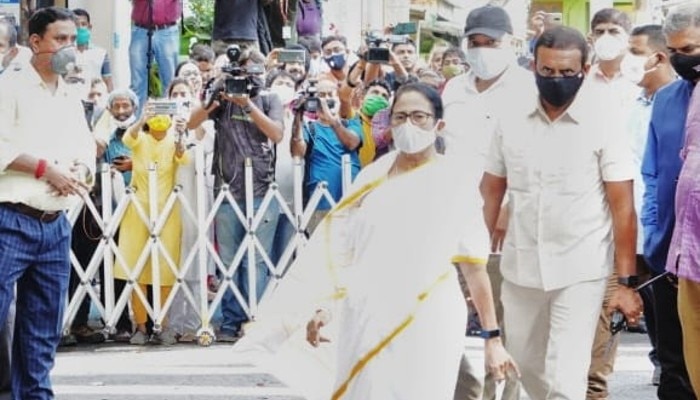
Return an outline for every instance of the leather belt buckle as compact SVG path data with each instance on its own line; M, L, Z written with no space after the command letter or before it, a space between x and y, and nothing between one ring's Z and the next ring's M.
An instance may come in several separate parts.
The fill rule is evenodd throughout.
M62 211L47 212L39 209L37 209L22 203L2 202L0 204L14 211L44 223L49 223L55 221L61 215Z

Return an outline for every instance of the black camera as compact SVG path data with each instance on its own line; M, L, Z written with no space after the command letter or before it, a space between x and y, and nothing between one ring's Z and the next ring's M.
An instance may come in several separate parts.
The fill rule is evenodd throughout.
M368 50L366 54L366 61L370 63L380 63L385 64L390 62L390 49L383 45L388 42L386 38L378 32L371 31L366 34L365 40L368 47Z
M230 63L222 68L222 72L227 75L224 82L224 91L227 95L236 96L249 96L255 87L254 83L247 74L259 72L253 68L245 68L240 65L240 61L242 54L242 52L239 46L234 44L229 46L225 52Z
M316 86L317 82L314 80L309 80L309 86L302 92L298 93L297 98L292 103L292 109L296 112L302 111L312 113L318 113L321 109L321 103L322 99L318 97L318 90ZM329 99L325 99L328 109L333 109L336 105L336 100L331 98Z
M320 99L318 96L318 90L316 86L317 82L315 81L309 81L309 85L306 89L302 104L304 111L312 113L319 111L321 107L320 104Z

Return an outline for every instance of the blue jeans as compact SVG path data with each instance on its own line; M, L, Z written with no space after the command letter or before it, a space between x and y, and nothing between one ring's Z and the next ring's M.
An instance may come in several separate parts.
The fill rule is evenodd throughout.
M176 68L178 64L180 35L179 34L179 25L177 24L171 27L159 30L154 30L152 38L152 53L158 65L159 74L164 92L167 89L174 77ZM148 30L136 26L132 26L131 33L131 40L129 50L131 78L131 88L135 93L139 100L139 110L141 110L148 97L148 77L147 73L148 51Z
M71 227L64 215L52 222L43 222L0 205L0 321L5 321L14 295L15 283L17 287L15 333L13 340L12 368L12 382L13 398L27 400L53 399L53 394L49 375L54 363L56 349L60 340L64 305L67 293L70 265L69 259Z
M215 219L216 229L216 236L219 247L220 257L227 268L231 264L238 249L247 233L245 227L241 222L230 204L224 202L217 212ZM248 317L231 290L227 289L221 301L221 306L223 319L220 331L225 334L233 335L238 334L242 324L248 321ZM265 212L264 216L255 233L267 255L270 256L279 216L278 204L273 201ZM270 279L269 271L260 254L256 251L255 263L256 271L256 298L259 300ZM243 297L247 301L249 293L248 276L248 258L245 254L233 276L233 282L239 289ZM256 215L262 199L257 197L254 201L254 208ZM241 201L238 206L245 211L245 204Z
M271 260L276 265L280 260L296 231L296 228L285 214L280 214L274 239Z

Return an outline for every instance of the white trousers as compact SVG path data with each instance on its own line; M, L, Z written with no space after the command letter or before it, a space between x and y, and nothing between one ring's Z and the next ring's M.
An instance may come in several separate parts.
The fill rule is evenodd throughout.
M522 375L521 381L524 389L532 399L543 400L581 400L586 398L587 377L594 335L606 286L606 278L577 284L562 289L547 291L522 287L504 280L501 297L504 308L504 320L508 330L507 349L518 364Z

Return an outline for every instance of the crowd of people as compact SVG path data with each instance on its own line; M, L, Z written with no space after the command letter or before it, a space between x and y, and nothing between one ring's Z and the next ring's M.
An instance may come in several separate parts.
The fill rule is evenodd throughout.
M207 253L208 284L220 304L219 342L234 343L232 357L246 354L272 361L281 377L313 399L494 399L498 382L505 381L503 399L606 399L618 344L617 316L630 328L646 323L659 399L695 399L700 396L700 353L692 345L700 335L700 266L695 211L697 141L700 130L700 5L678 6L669 12L663 25L633 25L627 13L611 8L595 12L587 35L535 13L529 54L515 54L511 17L499 6L483 6L469 12L460 43L437 43L424 62L411 36L370 31L360 49L350 49L340 31L322 37L323 11L321 1L300 0L285 8L274 2L216 1L212 42L192 44L186 57L179 57L179 0L133 1L130 53L131 88L114 87L108 53L91 42L92 21L86 9L39 8L28 21L28 42L20 46L14 23L0 18L0 317L0 391L16 399L52 399L49 377L58 344L116 342L171 345L195 340L203 319L199 311L201 275L194 257L201 230L180 203L168 201L174 193L195 211L205 189L205 210L226 190L206 235L216 254ZM486 376L480 380L464 351L468 301L476 307L485 344ZM92 296L74 297L97 279L102 303L108 287L113 289L119 312L105 323L109 334L89 324ZM261 300L271 281L271 265L278 266L300 227L309 242L294 252L288 273L266 296L251 323L248 298ZM79 206L81 198L98 209L128 203L117 229L110 232L85 204L71 227L64 211ZM298 183L307 218L291 222L282 208L292 209ZM114 242L114 267L107 276L99 253ZM103 197L102 166L110 167L112 199ZM77 303L67 333L62 328L67 302ZM263 201L274 185L286 204ZM294 181L295 159L303 161L303 182ZM206 176L198 178L194 161L203 157ZM154 64L164 92L154 94ZM295 27L291 37L276 27ZM248 167L252 172L252 187L245 181ZM71 251L82 270L71 267ZM154 311L169 306L165 317ZM248 209L256 218L242 218Z

